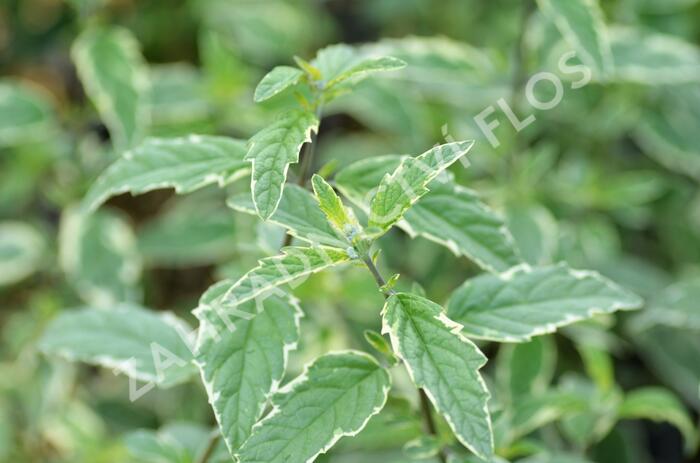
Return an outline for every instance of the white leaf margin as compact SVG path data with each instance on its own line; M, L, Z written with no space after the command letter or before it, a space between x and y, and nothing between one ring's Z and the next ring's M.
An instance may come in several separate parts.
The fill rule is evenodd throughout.
M315 114L311 113L311 114L314 119L314 124L308 126L304 133L304 137L294 148L294 150L297 154L297 159L294 163L298 163L301 147L306 143L310 143L312 140L312 134L317 134L320 126L320 120ZM285 180L280 187L281 193L275 203L271 213L265 220L267 220L277 209L282 198L284 191L286 180L288 176L289 167L292 163L285 160L285 166L282 173L283 177ZM256 158L249 155L256 143L250 140L247 147L247 151L243 159L251 162L251 169L254 173L255 169ZM257 214L261 216L258 205L255 199L255 189L257 182L255 175L251 175L251 191L253 194L253 201ZM262 129L267 131L267 127ZM256 133L253 137L257 135Z
M602 276L599 272L591 270L581 270L570 268L564 262L551 266L564 268L577 280L582 280L586 278L592 278L609 289L625 293L638 299L638 301L634 307L623 302L614 303L609 309L603 309L599 307L590 307L584 315L568 315L560 322L546 324L539 328L535 328L531 332L521 336L506 336L494 337L473 333L466 333L471 337L481 340L497 342L518 343L529 342L533 337L555 333L559 328L589 319L597 315L609 314L622 310L635 310L640 309L644 302L642 298L610 280ZM526 263L521 263L504 272L492 274L492 276L497 278L504 282L511 281L518 273L530 273L538 269Z
M88 90L90 98L107 124L108 128L116 128L119 132L115 138L124 144L129 142L126 132L112 104L111 97L105 94L94 71L87 45L80 40L86 37L81 34L71 48L71 54L81 77L81 82ZM117 40L135 62L136 66L133 70L131 84L138 94L139 101L138 105L137 118L140 122L137 128L139 138L143 137L147 128L151 123L151 115L150 108L147 102L147 93L151 86L148 69L141 52L140 46L127 29L118 27L110 31L116 35ZM82 34L89 34L97 32L88 30ZM103 33L110 32L104 29Z
M216 312L217 310L215 304L204 304L200 303L197 308L193 310L193 314L197 317L200 322L200 326L197 332L197 340L193 351L194 355L194 363L197 367L208 398L208 401L213 412L220 431L223 418L219 410L218 411L212 404L220 398L220 392L214 390L214 386L212 382L206 380L204 373L204 366L207 364L198 360L198 354L202 347L203 343L203 339L209 331L210 324L206 317L201 314L210 310ZM283 344L283 372L280 378L273 379L270 389L265 395L265 402L260 408L258 414L262 414L265 406L273 395L282 391L279 387L285 376L290 352L298 349L298 341ZM286 294L285 299L292 306L294 313L294 322L297 333L300 334L301 330L301 320L305 315L300 306L299 299L290 294ZM240 449L234 449L229 446L228 439L223 439L232 456ZM223 286L232 284L234 280L224 280L214 285L215 286L219 285ZM252 428L251 433L260 422L260 416L258 416L258 423Z
M379 364L374 357L364 352L351 349L337 350L323 354L323 357L332 356L338 356L350 354L365 358L377 366L377 368L385 373L388 380L386 385L382 388L383 400L378 406L374 407L368 416L355 432L345 432L338 429L334 429L332 439L315 454L305 461L305 463L312 463L320 455L325 453L330 449L343 437L353 437L360 433L365 427L371 418L380 412L386 404L392 384L391 376L388 371ZM308 379L308 372L310 368L317 359L314 359L305 365L302 373L276 392L280 394L289 394L294 392L296 387ZM253 433L258 428L264 425L265 422L280 413L280 408L278 404L273 404L272 410L261 420L253 426Z
M481 356L481 363L477 366L476 373L478 384L486 394L486 398L484 406L482 410L487 418L487 423L489 430L491 448L494 448L493 426L488 406L488 402L491 398L491 394L482 376L479 372L486 364L488 360L478 347L462 333L463 327L461 324L447 317L442 309L438 315L432 318L437 320L452 334L456 335L459 340L471 347ZM403 357L399 348L400 342L397 336L394 334L395 330L387 323L385 314L388 304L385 304L381 313L382 321L381 333L389 335L394 351L403 361L412 382L416 384L414 372L410 365ZM433 394L427 388L421 387L428 397L440 415L446 420L453 431L459 442L476 455L484 459L488 459L488 455L483 455L464 439L456 430L456 425L452 420L440 407Z
M138 195L159 189L172 188L176 194L188 194L213 183L221 188L249 174L250 168L238 169L230 175L223 175L219 173L211 173L203 177L199 182L183 187L177 182L168 181L153 182L141 187L135 188L132 183L127 182L119 188L108 189L100 195L90 198L89 193L102 178L107 176L114 170L118 170L122 162L134 160L134 150L141 148L146 144L157 146L161 145L178 146L204 143L207 137L222 138L226 137L191 134L184 137L166 138L147 138L140 144L125 151L120 159L118 159L101 174L90 189L83 202L83 207L86 212L94 212L109 198L129 192L133 195ZM240 142L240 140L230 138L231 141Z

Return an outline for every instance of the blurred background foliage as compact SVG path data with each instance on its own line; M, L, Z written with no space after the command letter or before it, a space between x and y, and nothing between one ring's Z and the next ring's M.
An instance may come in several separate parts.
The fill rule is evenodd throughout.
M474 124L474 116L505 97L522 117L533 112L518 92L519 79L543 70L557 72L556 60L567 47L557 29L524 0L2 0L0 10L0 462L194 462L214 422L201 385L189 383L151 393L130 404L126 377L108 371L69 363L37 353L36 342L47 322L62 310L83 305L104 306L130 300L194 320L189 313L204 290L218 278L240 275L261 257L277 251L283 232L225 208L225 193L212 188L181 198L160 190L139 197L119 196L88 220L75 214L75 207L97 175L119 154L82 87L70 55L71 43L90 22L120 26L139 43L149 77L147 134L163 136L205 132L246 138L269 122L280 101L255 105L251 94L260 78L276 64L290 64L294 55L310 59L318 48L335 42L372 43L409 63L401 72L364 82L352 96L334 101L322 123L315 168L330 174L360 158L390 153L419 153L444 139L477 139L468 169L455 169L456 177L504 215L526 260L535 265L567 260L572 266L595 269L646 298L644 311L598 318L521 346L482 345L492 362L488 365L499 455L513 461L542 462L589 461L617 463L695 461L700 389L700 74L700 3L695 0L605 0L601 2L620 64L614 76L573 91L566 82L563 102L553 110L534 112L538 120L518 134L500 114L499 148L493 148ZM367 274L350 269L313 277L295 291L306 311L303 343L292 359L292 371L329 348L366 347L361 332L376 327L382 299ZM394 231L382 243L389 273L402 273L401 284L419 283L433 300L441 301L478 268L439 245ZM422 434L410 400L393 396L389 405L356 440L343 440L323 462L408 461L403 443ZM654 416L654 409L673 410L676 426L636 418ZM510 383L514 369L532 367L529 384ZM516 407L506 422L497 417L509 407ZM248 186L235 183L229 190L242 192ZM646 396L624 394L642 388Z

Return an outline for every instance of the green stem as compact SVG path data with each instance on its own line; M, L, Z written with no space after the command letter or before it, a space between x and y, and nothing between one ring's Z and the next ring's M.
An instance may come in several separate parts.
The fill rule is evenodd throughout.
M319 126L317 131L313 133L310 142L306 144L306 145L301 156L301 163L299 171L299 175L297 181L297 185L304 187L308 180L313 162L315 150L317 143L318 133L320 129L322 109L322 105L320 102L316 109L316 116L319 121Z
M365 264L374 278L378 286L382 291L385 298L387 298L391 295L395 293L393 290L384 291L384 287L386 286L386 282L380 273L372 260L369 256L365 256L361 258Z
M437 429L434 421L432 415L432 411L430 402L424 390L419 388L418 390L419 394L419 398L421 411L423 418L424 423L427 433L434 436L437 436ZM438 458L442 463L446 463L447 457L442 449L438 454Z
M319 102L316 106L315 114L319 122L318 130L312 134L311 139L305 146L300 156L301 160L297 182L297 186L305 187L306 183L307 183L313 162L315 150L317 143L318 133L320 132L320 128L323 102ZM291 245L293 238L291 234L287 233L282 243L281 247L285 247Z
M534 0L523 0L521 13L519 30L514 49L514 61L513 74L511 83L510 106L513 111L517 111L519 103L527 77L527 49L525 40L525 36L529 20L535 9ZM516 170L516 164L518 156L525 148L522 144L522 138L517 132L514 137L513 146L511 146L506 156L504 167L505 179L509 184L512 179L513 174Z

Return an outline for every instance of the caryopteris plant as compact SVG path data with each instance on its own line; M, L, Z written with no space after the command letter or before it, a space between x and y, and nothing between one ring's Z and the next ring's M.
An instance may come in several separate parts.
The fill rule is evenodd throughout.
M310 62L297 58L298 67L277 66L262 79L254 94L258 103L284 93L295 97L279 109L279 116L247 141L220 136L193 135L177 138L150 138L133 145L94 183L83 203L82 214L92 213L109 197L126 192L136 194L170 186L183 195L214 183L223 187L250 174L250 193L234 196L228 200L229 207L286 228L287 236L277 255L265 258L239 279L221 281L206 291L194 313L199 321L195 342L185 336L188 326L173 315L162 316L129 303L109 310L91 309L60 316L42 339L43 350L118 369L130 376L165 387L192 379L198 370L220 429L209 444L213 450L220 435L233 458L242 463L308 462L325 453L343 437L357 435L394 395L392 376L409 374L427 435L419 441L406 443L406 451L436 457L441 461L471 454L489 461L495 453L493 416L503 417L489 408L490 391L480 371L487 361L475 341L521 342L596 315L640 307L641 299L595 273L571 269L564 264L535 269L523 263L502 220L472 192L457 183L447 169L454 164L464 168L474 141L457 141L434 146L415 156L381 156L357 162L336 173L331 183L310 171L324 107L364 78L405 66L399 59L340 45L324 49ZM310 275L350 264L370 273L385 298L384 308L376 307L383 330L366 332L368 351L348 350L328 352L311 361L296 379L285 378L288 355L306 335L299 329L305 303L294 298L289 287ZM417 286L411 291L397 290L397 275L387 280L378 269L381 237L396 227L439 243L482 267L486 273L463 283L444 306L427 298ZM81 60L89 60L90 41L120 39L99 34L85 37L75 49ZM118 143L125 144L136 137L126 120L120 120ZM137 334L148 341L145 348L132 338ZM288 180L291 165L297 179ZM100 93L99 84L87 88Z

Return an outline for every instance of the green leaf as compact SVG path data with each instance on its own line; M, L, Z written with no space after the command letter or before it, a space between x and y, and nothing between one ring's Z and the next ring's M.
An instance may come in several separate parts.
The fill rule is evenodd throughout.
M347 166L341 170L335 175L334 182L343 195L364 210L368 211L370 201L376 191L377 187L385 175L396 170L406 156L392 155L384 155L382 156L374 156L359 160Z
M192 458L187 452L187 450L181 447L178 442L173 439L169 436L149 430L139 430L128 433L124 438L124 442L130 454L139 461L147 463L178 463L191 462Z
M526 343L514 344L502 344L499 349L497 364L498 379L502 389L506 392L510 402L516 402L524 397L543 393L547 388L553 376L556 362L556 347L550 336L539 336Z
M389 362L390 366L398 363L398 360L394 354L388 341L380 334L375 331L371 330L365 330L363 334L366 341Z
M302 58L298 56L294 56L294 60L298 67L303 70L303 72L307 75L309 79L313 81L317 81L321 79L321 75L320 70L307 61Z
M667 422L677 427L683 434L686 450L689 455L697 448L698 436L696 429L691 417L682 403L672 392L660 387L646 387L631 391L626 396L619 409L619 417L625 419L649 419L654 421Z
M294 281L325 269L348 262L352 259L345 250L325 246L307 247L300 247L290 246L282 249L282 255L265 258L259 261L259 265L247 273L228 289L221 302L224 307L236 307L240 304L264 294L277 287Z
M558 224L550 211L539 203L529 202L516 202L506 205L506 220L508 229L512 234L518 249L524 260L531 265L542 265L551 263L559 245L560 238Z
M467 256L483 268L493 271L503 271L521 262L512 237L499 216L480 200L476 193L450 181L445 183L435 180L428 187L431 191L411 207L397 225L412 237L420 236L445 246L458 256ZM338 173L335 178L336 185L343 194L360 208L368 210L369 198L384 174L395 169L401 162L401 156L378 156L353 163Z
M268 221L285 227L291 235L313 244L322 244L337 247L347 246L347 241L332 228L325 215L318 207L318 203L311 192L294 184L288 184L278 207ZM227 200L227 205L236 211L257 215L255 208L249 193L232 197Z
M390 385L390 377L387 371L380 367L372 357L360 352L349 351L327 354L317 359L298 377L273 397L273 410L255 427L252 435L241 448L239 456L241 463L265 462L272 463L311 461L329 449L343 436L353 436L362 430L372 416L378 413L386 402Z
M412 237L421 236L444 246L458 256L466 256L480 267L490 271L504 271L523 262L514 240L503 219L483 202L477 193L450 181L444 184L430 184L431 191L405 214L405 224L400 226Z
M574 374L570 376L565 376L561 382L561 390L575 394L587 401L586 408L574 414L568 414L561 419L561 429L566 438L579 448L586 448L599 441L609 433L616 423L618 410L622 399L622 393L617 387L604 392L591 382Z
M400 59L388 56L380 57L367 56L353 47L343 44L337 44L325 48L319 51L316 58L310 63L318 69L327 89L348 81L357 82L376 72L392 71L403 68L406 63Z
M439 452L441 448L440 444L436 437L431 435L427 435L413 439L405 444L403 448L403 453L411 460L424 460L436 456Z
M177 194L189 193L208 185L215 184L222 186L246 174L249 166L244 160L245 150L243 143L231 138L215 136L191 135L187 137L164 139L150 138L137 147L127 152L101 175L89 190L83 202L86 210L94 210L110 197L128 192L132 194L142 194L156 189L174 188Z
M255 89L254 98L254 102L262 102L282 92L288 88L299 83L303 76L303 72L296 68L288 66L277 66L268 73L263 78Z
M172 422L155 431L148 429L141 429L127 433L124 438L124 442L130 454L140 462L147 463L194 463L204 452L211 435L210 430L199 425L187 422ZM231 459L222 442L214 451L209 460L213 463L220 463Z
M540 454L519 460L519 463L593 463L593 462L579 455L571 453L559 453L556 452L552 453L546 453Z
M696 277L676 282L659 293L650 301L647 308L637 316L635 322L638 327L645 325L650 326L660 324L672 327L700 330L700 312L698 302L700 298L700 278Z
M397 93L401 94L398 103L400 108L405 108L407 103L416 90L420 91L421 98L426 97L454 107L470 107L475 104L485 106L494 102L507 90L503 83L497 79L499 66L485 48L478 48L461 41L448 38L442 35L432 37L424 36L407 36L397 39L385 39L366 46L375 54L395 56L407 62L407 67L399 72L391 75L391 94L385 97L390 98ZM401 91L396 88L402 84L405 90ZM376 110L379 109L375 102L371 102ZM405 114L405 109L400 111Z
M165 388L186 381L196 372L190 348L183 339L190 331L188 325L169 312L155 312L133 304L119 304L107 309L87 308L63 312L50 323L39 342L40 349L47 355L56 355L74 361L80 361L109 368L141 381L152 381Z
M312 178L312 182L314 193L321 210L325 215L329 223L339 232L345 236L351 237L355 234L360 231L359 223L352 213L352 211L344 206L341 200L330 185L319 175L314 174Z
M13 146L37 140L45 139L54 125L52 108L45 96L35 89L23 83L3 78L0 82L0 147Z
M310 142L312 132L318 132L319 119L311 112L300 110L292 110L287 112L277 121L255 134L248 142L248 151L244 158L252 163L252 171L251 188L256 209L262 219L267 220L275 211L281 199L289 164L298 162L300 148L306 142Z
M142 263L134 233L126 219L115 212L106 210L93 214L85 214L77 207L65 209L61 220L59 234L59 262L69 281L84 301L94 306L105 307L120 302L141 300L141 289L139 283L142 270Z
M211 109L206 99L204 81L201 71L192 65L183 63L156 65L149 69L151 83L148 94L148 103L151 109L152 125L166 126L180 124L191 124L205 121L210 113Z
M586 344L576 346L583 361L585 370L587 374L598 388L602 391L606 392L612 390L615 385L614 370L612 359L608 352L594 345L590 341Z
M507 442L512 442L524 436L564 417L585 411L590 406L586 397L572 391L566 391L558 388L548 390L539 395L521 397L513 403L513 410L507 415L501 415L507 420ZM497 422L496 426L499 430L501 423Z
M593 73L598 76L604 77L611 73L613 66L612 54L603 15L597 0L538 0L538 5L548 18L552 20L570 46L574 48L579 55L582 62L592 69Z
M553 266L534 268L520 266L499 275L484 275L468 280L451 295L447 311L448 316L462 324L465 335L503 342L524 342L536 336L553 332L558 328L603 313L640 308L642 302L640 298L594 272L573 270L562 264Z
M6 221L0 223L0 286L13 284L22 280L34 273L42 265L42 258L46 246L44 238L31 226L21 222Z
M700 139L697 128L700 123L700 89L695 85L684 85L665 90L659 95L661 103L660 107L648 108L641 115L639 123L635 131L635 138L645 153L669 169L682 174L691 176L700 182Z
M680 13L697 3L698 0L637 0L638 8L647 13L659 14L670 13Z
M222 262L231 257L235 250L236 241L234 216L221 203L208 200L198 195L183 197L175 197L176 202L158 216L144 224L138 231L138 246L143 257L150 265L165 266L194 266Z
M449 166L465 155L470 150L474 143L473 141L465 141L444 144L437 146L414 158L410 157L402 159L401 163L392 174L385 175L380 183L376 192L370 203L369 226L387 230L395 223L402 218L403 214L417 201L428 192L427 185Z
M200 321L196 360L211 404L225 441L233 455L250 435L253 426L262 415L269 395L276 390L284 375L289 351L295 348L299 337L299 323L302 313L295 300L288 297L267 296L258 307L257 301L251 300L237 306L236 316L227 315L220 305L221 296L231 287L232 281L221 281L207 290L194 313Z
M92 27L83 32L77 39L72 48L72 56L82 83L87 93L97 108L110 133L115 147L119 150L125 149L139 142L143 136L148 123L149 113L146 103L146 93L148 89L148 72L141 55L138 43L129 30L116 27Z
M700 383L700 339L696 330L683 330L662 325L640 328L631 323L626 327L639 352L646 363L662 381L670 386L684 398L686 402L691 404L700 411L699 389Z
M394 350L405 363L413 382L425 391L439 413L443 415L460 442L482 458L487 458L493 454L493 440L490 417L487 405L489 393L478 370L486 363L486 358L475 345L461 334L461 326L446 317L440 306L424 298L406 293L398 293L389 297L382 312L384 333L389 333Z
M615 64L614 80L619 81L654 85L662 84L700 83L700 50L697 46L673 36L655 33L650 33L640 30L624 27L615 27L610 30L611 43Z

